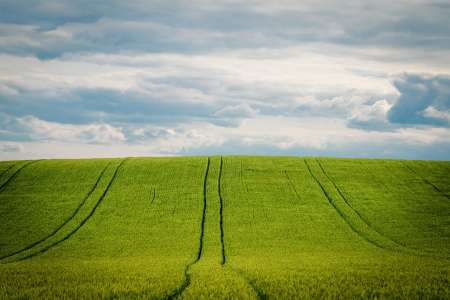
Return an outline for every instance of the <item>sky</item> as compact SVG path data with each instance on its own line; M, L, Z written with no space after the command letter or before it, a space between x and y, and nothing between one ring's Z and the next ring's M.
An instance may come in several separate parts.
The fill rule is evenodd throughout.
M450 159L450 1L321 1L260 0L234 1L175 1L1 0L0 5L0 160L50 158L241 154L248 155L284 155L424 159Z

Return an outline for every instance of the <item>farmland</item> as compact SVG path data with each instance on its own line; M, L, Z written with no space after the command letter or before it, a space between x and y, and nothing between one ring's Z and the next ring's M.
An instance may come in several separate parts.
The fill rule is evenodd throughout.
M25 299L56 298L174 299L223 298L265 299L318 298L450 298L450 162L319 158L214 156L209 157L147 158L24 161L0 162L0 298Z

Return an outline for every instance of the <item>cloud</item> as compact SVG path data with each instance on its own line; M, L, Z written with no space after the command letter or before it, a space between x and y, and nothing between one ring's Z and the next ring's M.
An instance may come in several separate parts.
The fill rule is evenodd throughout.
M41 0L32 2L5 0L0 3L0 20L7 29L0 32L0 39L3 43L2 52L35 55L41 58L55 58L67 53L118 53L129 52L180 53L201 53L221 49L275 48L280 49L300 44L311 43L346 45L354 47L373 46L408 49L413 48L442 51L450 49L448 16L450 7L439 2L415 1L378 1L374 3L362 3L356 0L338 4L328 1L231 1L227 0L210 2L201 0L191 1L121 1L95 2L82 0L68 1Z
M250 57L247 52L233 54L219 53L198 56L165 54L119 55L99 55L69 56L64 58L44 61L32 57L0 56L0 65L7 75L0 78L0 85L4 87L0 92L0 110L11 115L19 116L32 115L47 121L73 124L99 122L116 123L179 123L188 120L205 120L226 126L235 126L245 117L251 117L257 113L265 115L301 115L307 114L345 116L356 105L374 97L379 98L394 97L389 94L394 91L387 79L369 78L353 74L347 70L344 63L319 55L298 56L293 48L288 56L273 56L273 52L261 54L257 57ZM358 89L353 88L357 83Z
M104 153L163 154L190 154L226 151L288 154L312 153L343 156L345 152L359 155L352 147L361 148L361 154L412 157L424 156L436 144L447 150L450 113L450 74L449 5L438 1L381 1L366 4L356 0L338 4L329 1L257 0L130 1L44 0L34 1L5 0L0 3L0 141L24 146L21 156L72 155L87 153L81 146ZM107 150L107 145L114 146L115 150Z
M392 105L388 101L383 99L377 101L371 105L362 105L354 109L352 115L349 119L349 123L348 123L350 127L361 128L368 130L392 130L393 126L388 122L387 117L387 112L391 109Z
M225 106L214 113L214 117L217 117L214 123L219 125L226 126L228 125L233 126L238 126L243 119L255 117L259 112L259 110L253 108L247 103L243 103L241 104Z
M71 125L44 121L32 116L27 116L19 118L13 118L6 115L7 120L2 122L2 129L0 132L0 137L3 139L29 141L48 141L71 142L75 142L91 144L107 144L120 143L126 140L121 128L114 127L108 124L96 123L84 125Z
M19 153L23 152L23 147L21 144L15 143L10 143L0 142L0 154L1 152L6 153Z
M423 112L423 114L425 117L442 120L447 122L450 123L450 112L447 112L438 110L432 106L428 106Z
M1 158L34 157L87 157L161 155L199 154L206 155L218 154L309 155L321 155L347 157L392 157L438 159L446 158L450 149L450 128L400 128L390 131L368 131L356 128L348 128L345 121L340 119L320 118L299 119L288 117L258 117L244 120L238 127L224 127L205 122L195 122L169 127L135 129L133 134L141 137L132 143L124 142L119 139L111 144L80 143L82 136L69 134L62 142L60 138L21 142L24 151L20 154L6 153L0 154ZM51 124L52 128L57 128L58 135L65 135L65 131L56 124ZM70 132L82 132L86 127L82 126L77 129L71 129ZM128 130L123 130L124 135L129 136Z
M400 96L388 112L388 118L390 122L404 124L423 124L439 126L450 126L448 119L446 117L450 110L450 76L437 76L410 74L407 74L393 83L400 93Z
M245 51L228 55L220 53L199 56L166 54L116 55L99 54L67 57L51 60L40 60L35 58L10 56L2 62L9 75L0 79L2 86L6 87L0 95L0 110L12 120L9 125L2 125L1 139L11 141L40 141L67 142L142 145L153 142L150 152L171 154L195 152L199 144L206 148L234 145L240 150L243 145L288 152L296 148L321 150L338 149L339 140L352 140L355 128L367 131L387 131L399 133L398 129L411 127L411 124L398 124L389 119L389 114L402 98L401 90L391 84L389 77L375 76L349 71L345 64L354 62L355 58L348 61L346 57L331 58L321 55L295 56L295 50L287 58L276 52L265 51L253 58ZM297 119L302 122L299 128L289 130L299 132L292 136L286 135L287 128L280 127L270 136L260 136L257 130L246 131L242 126L267 117ZM335 135L335 124L324 127L314 139L311 134L319 129L327 118L346 125ZM421 113L443 120L446 116L439 105ZM259 131L266 132L267 123L261 122ZM297 136L307 126L308 134ZM440 90L445 91L445 85L440 83ZM19 72L13 65L21 67ZM198 128L190 126L204 124Z

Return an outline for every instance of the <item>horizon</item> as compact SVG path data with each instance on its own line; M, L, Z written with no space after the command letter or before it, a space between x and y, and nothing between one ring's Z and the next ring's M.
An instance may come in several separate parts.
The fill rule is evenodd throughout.
M46 157L31 159L10 159L0 160L4 162L21 161L34 161L65 160L63 161L72 160L109 160L118 159L116 160L125 159L156 159L163 158L167 159L186 158L265 158L269 159L278 158L287 158L308 159L341 160L350 160L389 161L418 161L427 162L425 161L434 162L446 162L449 160L443 159L414 159L373 157L360 157L340 156L342 157L334 156L319 156L285 155L279 155L263 154L259 155L247 154L213 154L201 155L194 154L190 155L164 155L142 156L106 156L92 157L88 156L84 157Z
M4 0L0 5L0 160L127 157L196 156L231 155L450 160L450 3L444 1L380 1L376 3L313 1L213 1L109 1L105 2L40 0L35 2Z

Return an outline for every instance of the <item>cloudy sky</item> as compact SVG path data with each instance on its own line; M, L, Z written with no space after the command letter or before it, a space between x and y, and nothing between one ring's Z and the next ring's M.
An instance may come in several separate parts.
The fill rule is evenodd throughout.
M378 157L436 159L450 159L450 5L449 1L366 1L292 1L288 0L204 1L196 0L178 1L0 0L0 159L22 159L27 158L223 154L319 155L346 157Z

